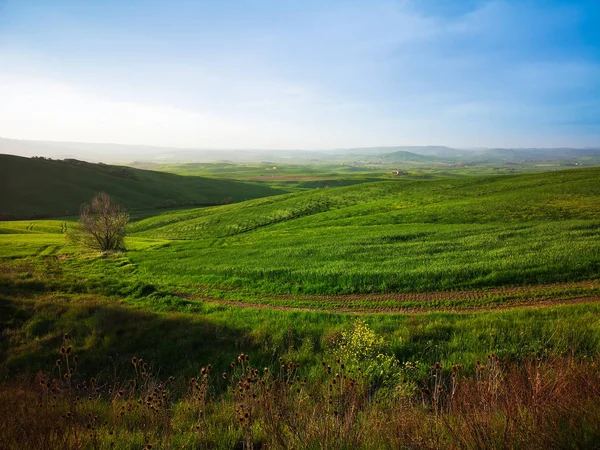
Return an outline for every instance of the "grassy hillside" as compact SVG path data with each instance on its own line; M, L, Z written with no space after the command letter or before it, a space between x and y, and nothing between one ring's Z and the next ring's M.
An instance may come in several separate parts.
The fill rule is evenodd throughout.
M178 239L188 239L236 234L279 222L287 222L286 227L305 228L346 225L369 225L421 223L443 224L492 223L576 219L600 219L600 167L527 175L475 177L454 179L414 180L408 179L390 182L377 182L333 189L304 192L253 200L248 202L209 209L197 209L161 214L136 223L131 230L136 233ZM155 231L145 233L149 228Z
M258 184L198 177L185 177L167 173L142 170L126 167L87 163L75 160L51 160L36 158L32 159L9 155L0 155L0 193L0 218L9 219L73 215L77 213L82 202L89 201L98 191L105 191L130 209L147 209L189 205L211 205L234 201L239 201L281 193L282 191Z
M122 264L128 270L115 269L116 279L151 283L156 287L193 293L206 287L236 289L265 294L336 294L455 290L597 279L600 268L600 167L539 174L428 180L402 180L391 182L375 182L339 188L321 189L252 200L235 204L162 213L131 224L127 253ZM0 254L10 257L56 254L65 251L61 234L69 223L33 222L11 222L0 226Z
M329 435L328 448L400 448L414 442L414 448L575 447L588 448L598 441L598 358L600 346L600 169L581 169L544 174L425 180L403 179L280 195L219 206L165 212L131 223L124 253L104 255L71 247L63 235L73 224L68 220L29 220L0 222L0 375L2 430L10 448L53 448L43 439L63 439L55 448L87 447L72 436L84 436L89 446L144 447L241 448L244 441L275 448L290 448L289 430L315 430L312 447L319 447ZM358 430L360 435L339 438L336 430ZM269 428L293 417L288 428ZM253 409L242 419L240 407ZM162 386L161 401L154 386Z
M209 209L184 211L159 215L134 224L131 229L134 236L174 240L162 253L142 253L130 256L148 276L184 280L189 284L252 286L264 292L344 293L450 289L562 281L597 277L600 264L600 169L592 168L543 174L421 181L381 182L267 198Z

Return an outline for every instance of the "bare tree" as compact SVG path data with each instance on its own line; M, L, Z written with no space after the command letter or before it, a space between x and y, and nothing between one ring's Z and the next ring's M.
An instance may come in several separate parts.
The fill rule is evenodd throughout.
M119 250L124 250L124 241L126 226L129 220L129 215L125 208L114 201L108 194L101 192L92 199L91 205L86 203L81 206L79 221L80 229L80 242L87 247L102 251Z

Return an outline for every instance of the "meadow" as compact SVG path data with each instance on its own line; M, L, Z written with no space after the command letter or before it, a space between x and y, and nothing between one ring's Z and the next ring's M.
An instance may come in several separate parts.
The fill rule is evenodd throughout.
M136 448L319 448L588 448L598 442L600 321L600 168L585 168L533 174L378 178L362 174L343 187L292 187L285 193L210 207L133 212L124 253L104 254L83 250L66 238L77 217L0 222L0 376L4 406L17 399L22 406L12 419L8 408L1 409L0 437L11 448ZM300 171L296 177L321 176ZM149 365L132 365L132 357ZM224 167L234 179L236 168ZM16 429L30 430L19 438ZM274 189L258 181L256 187Z
M170 240L160 252L132 252L127 255L137 272L159 284L172 285L185 290L188 286L244 289L265 294L345 294L452 290L595 279L598 273L600 225L598 168L537 175L370 183L335 189L323 189L260 199L221 207L162 214L131 224L131 237Z

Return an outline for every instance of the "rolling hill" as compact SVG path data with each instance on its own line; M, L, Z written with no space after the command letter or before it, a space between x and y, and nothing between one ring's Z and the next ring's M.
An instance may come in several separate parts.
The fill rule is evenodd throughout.
M600 168L584 168L532 174L425 179L404 178L393 181L376 181L344 187L289 193L212 207L183 209L158 213L130 224L127 244L126 271L114 266L119 283L130 277L133 283L150 284L170 291L194 293L205 288L242 290L261 294L309 295L405 292L424 292L573 282L597 279L600 268ZM60 254L66 245L62 233L70 226L69 221L6 222L0 231L0 247L6 256ZM133 183L132 175L157 177L152 171L126 171L117 175L102 174L112 180L121 179ZM100 167L95 170L122 171L119 167Z
M230 236L277 224L281 227L306 228L318 227L422 223L440 224L501 223L537 220L600 219L600 168L584 168L575 170L564 170L541 174L489 176L458 179L412 180L374 182L326 190L316 190L257 199L246 202L212 208L167 212L132 224L132 231L152 237L179 239L191 239Z
M600 261L600 168L586 168L536 174L367 183L353 186L289 194L216 207L163 213L131 224L131 237L171 242L159 251L131 253L129 257L144 277L184 286L209 286L250 287L262 292L322 294L443 290L572 281L597 277Z
M180 176L174 174L101 164L94 164L72 159L62 160L53 160L41 158L27 158L10 155L0 155L0 219L10 219L52 217L77 214L81 203L88 201L99 191L105 191L131 210L137 210L181 206L200 206L220 204L279 194L283 191L251 183L191 176Z

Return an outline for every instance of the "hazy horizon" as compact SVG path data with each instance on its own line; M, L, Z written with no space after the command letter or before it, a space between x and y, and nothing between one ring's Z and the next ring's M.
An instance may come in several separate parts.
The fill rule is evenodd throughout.
M484 148L600 148L600 29L600 4L592 0L568 1L484 1L444 2L440 0L405 1L307 2L249 1L245 2L129 1L100 2L59 0L44 2L0 0L0 137L12 139L216 150L329 150L347 148L421 146L441 145L461 149Z

